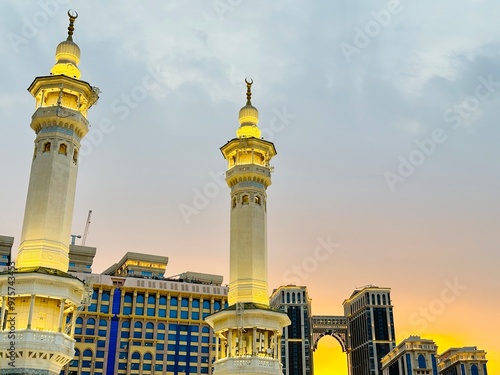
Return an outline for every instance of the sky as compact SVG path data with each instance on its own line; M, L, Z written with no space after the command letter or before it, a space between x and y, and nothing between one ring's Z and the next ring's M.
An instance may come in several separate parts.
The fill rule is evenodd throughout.
M93 270L99 273L130 251L169 256L167 277L190 271L220 274L228 281L229 261L229 191L224 182L225 161L219 150L237 131L239 110L245 103L245 76L254 79L252 103L259 109L262 136L275 144L273 183L268 190L269 290L288 284L307 285L315 315L343 315L342 303L356 288L371 284L391 288L398 342L412 334L436 340L441 353L450 347L475 346L488 352L490 374L500 373L499 322L500 175L499 171L500 67L500 4L497 0L303 1L220 0L198 1L149 1L145 7L129 2L45 0L29 2L3 1L0 16L0 92L1 138L0 234L14 236L19 245L35 133L29 127L35 101L26 90L35 77L50 73L56 45L66 38L68 8L78 10L74 40L80 46L82 79L102 90L98 104L89 111L91 130L82 144L72 233L83 234L89 209L93 212L86 245L98 247ZM316 375L334 373L328 358L343 360L339 344L322 339Z

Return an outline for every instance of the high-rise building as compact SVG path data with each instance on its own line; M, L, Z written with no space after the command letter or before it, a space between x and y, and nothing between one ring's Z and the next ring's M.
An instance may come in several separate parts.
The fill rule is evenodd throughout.
M281 340L281 356L284 375L309 375L313 374L312 350L311 337L311 300L308 295L307 287L289 285L280 287L274 290L270 298L270 306L286 313L290 319L291 324L283 329L283 334Z
M475 345L471 347L451 348L439 355L438 360L439 375L487 375L487 365L486 352L477 348Z
M99 90L81 79L79 70L80 50L72 37L77 14L68 13L70 19L67 39L56 46L56 62L49 75L36 77L28 89L35 99L36 109L32 116L31 127L36 134L20 247L16 263L0 274L0 286L2 301L0 317L2 333L0 337L0 374L24 374L55 375L60 373L62 367L74 357L73 329L76 318L75 313L80 306L84 296L85 286L82 281L68 274L68 245L72 220L77 176L80 142L90 128L87 118L88 109L97 102Z
M389 352L382 360L382 371L383 375L403 375L410 374L433 375L438 375L437 356L437 346L433 340L427 339L423 339L418 336L411 336L404 340L394 349Z
M11 253L13 245L14 239L14 237L0 235L0 267L6 267L10 264L11 260Z
M212 360L215 356L214 349L215 340L213 332L203 319L227 306L227 287L221 285L222 276L189 272L170 278L163 277L169 258L160 256L129 252L118 262L100 274L78 273L73 274L92 287L85 309L79 311L75 321L74 336L76 341L74 359L63 368L62 375L127 375L140 374L144 375L163 374L210 374L212 370Z
M393 307L391 303L390 288L381 288L376 286L370 285L354 291L350 297L343 302L344 308L344 314L347 318L348 333L347 342L348 363L350 370L350 375L382 375L382 370L381 359L391 351L395 346L395 336L393 314Z
M231 190L230 217L230 280L228 296L229 307L205 319L215 331L216 341L214 375L226 375L243 373L250 374L273 374L278 375L282 373L279 348L283 327L291 323L286 314L270 308L269 303L267 276L267 229L266 220L267 202L266 189L271 183L271 172L270 161L276 154L274 144L261 138L261 132L258 126L258 111L251 103L251 89L252 81L247 80L247 104L239 111L239 120L240 126L237 131L237 137L225 144L221 150L228 163L226 181Z

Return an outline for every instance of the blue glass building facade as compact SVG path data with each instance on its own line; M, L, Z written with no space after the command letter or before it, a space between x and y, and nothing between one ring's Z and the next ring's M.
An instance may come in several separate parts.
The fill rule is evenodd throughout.
M203 321L205 317L226 307L227 288L223 286L167 280L159 280L128 277L115 277L104 275L77 275L89 281L96 277L100 280L94 283L88 306L79 313L74 329L76 343L75 357L63 370L61 374L95 375L162 374L210 374L215 340L211 328ZM71 314L66 317L70 322Z

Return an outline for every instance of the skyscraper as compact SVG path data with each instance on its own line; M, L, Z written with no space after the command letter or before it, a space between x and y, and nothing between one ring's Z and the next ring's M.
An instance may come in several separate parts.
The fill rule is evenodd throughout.
M288 327L284 327L281 342L281 353L284 375L309 375L313 374L312 352L312 346L311 339L312 335L311 326L311 300L308 294L307 287L301 286L288 285L280 287L273 292L270 299L270 306L286 313L292 322Z
M11 353L0 357L0 374L59 374L62 367L72 359L74 354L73 332L77 310L80 306L85 293L85 286L82 281L68 274L68 249L75 196L80 140L88 133L89 123L86 117L89 108L97 102L99 90L81 79L79 70L80 50L72 37L77 16L69 13L68 38L57 46L55 57L56 62L48 76L37 77L28 89L36 100L36 110L32 117L31 126L36 136L20 246L15 268L11 265L0 277L0 287L2 298L1 320L3 332L8 331L8 335L1 334L0 353Z
M382 375L381 359L395 347L395 336L393 314L393 307L391 303L390 292L390 288L381 288L371 285L354 291L350 297L343 302L344 308L344 314L347 318L348 329L347 344L348 362L350 370L350 375Z
M213 329L216 337L216 361L214 365L214 375L244 373L251 374L282 374L279 352L279 346L283 327L289 325L290 321L287 315L269 307L267 276L267 234L266 222L267 200L266 189L271 183L270 159L277 154L273 143L262 139L258 123L258 111L251 103L251 89L252 81L246 80L247 88L247 104L239 111L239 120L240 126L237 131L237 137L225 144L221 150L228 163L226 181L231 190L230 217L230 280L228 296L229 307L205 319Z

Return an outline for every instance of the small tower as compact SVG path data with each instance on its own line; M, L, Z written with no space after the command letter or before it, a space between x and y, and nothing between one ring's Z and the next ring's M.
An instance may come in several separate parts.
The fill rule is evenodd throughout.
M87 111L97 101L99 90L80 80L80 72L78 68L80 49L73 41L74 23L78 15L68 12L69 19L68 36L56 49L56 63L48 76L37 77L28 89L36 100L36 108L30 124L36 135L20 248L16 263L10 265L9 270L0 274L0 293L1 299L0 324L0 374L32 374L57 375L74 356L74 330L77 314L86 294L86 288L82 281L68 274L68 250L75 194L80 141L88 131Z
M291 323L286 314L269 307L269 300L267 278L267 260L266 189L271 183L271 173L270 160L277 154L273 143L261 139L261 133L258 127L258 111L251 103L251 88L253 81L245 80L247 87L247 103L239 112L240 126L236 132L237 136L220 149L228 163L226 181L231 190L230 221L230 280L228 296L228 308L206 318L207 323L211 325L216 336L216 361L214 365L214 374L225 375L241 373L252 374L282 374L279 348L283 328Z

